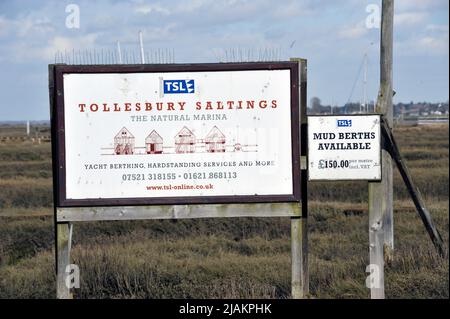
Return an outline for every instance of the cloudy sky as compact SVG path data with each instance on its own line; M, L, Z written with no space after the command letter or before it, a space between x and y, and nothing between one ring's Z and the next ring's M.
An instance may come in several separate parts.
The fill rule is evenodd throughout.
M357 102L363 98L362 74L358 73L365 53L368 57L368 98L375 99L378 87L379 35L380 31L376 24L376 8L382 4L380 0L276 0L218 0L162 1L74 0L70 1L52 0L0 0L0 120L43 120L49 118L48 105L47 66L55 61L56 51L71 52L81 50L114 51L119 40L123 51L138 53L138 31L143 31L145 49L149 51L159 48L170 49L175 52L175 62L218 62L230 55L232 50L259 58L259 52L269 51L278 58L301 57L309 59L309 97L319 96L325 104L343 105L349 100ZM448 101L449 89L449 45L448 0L395 0L395 52L394 69L396 102L423 101ZM67 28L66 18L74 11L65 12L69 4L76 4L80 11L80 28Z

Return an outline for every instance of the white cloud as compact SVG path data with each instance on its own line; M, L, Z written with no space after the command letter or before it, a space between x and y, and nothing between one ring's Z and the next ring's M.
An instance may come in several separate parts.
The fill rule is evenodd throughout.
M16 22L17 28L17 33L20 37L24 37L32 35L36 36L47 35L55 31L55 28L51 22L49 18L45 17L41 18L35 18L28 16Z
M64 54L64 52L71 54L73 50L82 50L91 48L95 48L95 43L100 34L94 33L91 34L83 35L76 37L72 37L56 36L51 38L45 43L33 43L21 41L22 42L16 42L9 47L11 59L16 62L22 63L25 61L41 60L48 62L53 62L55 55L58 51Z
M169 15L171 13L169 9L159 4L140 4L135 8L135 12L140 14L149 15L147 14L157 13L165 15Z
M32 14L28 14L19 17L15 19L8 19L0 16L0 36L14 36L22 38L27 37L47 36L51 33L55 31L55 27L48 17L42 16L36 16Z
M441 37L426 36L419 39L418 42L418 47L424 51L422 52L427 52L430 54L448 54L449 50L448 48L449 42L448 34L447 36Z
M407 40L395 43L394 47L394 51L401 56L414 56L418 57L431 56L448 56L449 52L449 37L448 33L440 33L442 34L426 35L422 34L408 39Z
M448 56L449 51L448 47L449 43L449 29L448 24L437 24L429 23L433 16L426 13L415 13L407 12L399 15L404 18L398 20L397 23L409 28L400 29L399 36L395 45L396 49L400 55L421 57L419 56ZM428 2L428 6L432 4L437 5L436 1Z
M8 35L8 31L10 24L9 20L1 16L0 17L0 37Z
M366 35L368 31L368 29L365 25L364 21L363 21L351 26L347 26L343 28L338 31L338 35L340 38L347 39L358 39Z
M299 2L300 1L290 1L290 2L283 5L277 6L274 7L273 14L274 16L280 18L288 18L309 14L310 14L314 11L309 6Z
M48 44L48 49L53 52L59 50L61 51L66 50L85 48L93 47L98 39L99 35L98 33L89 33L89 34L73 37L57 36L51 39Z
M449 25L444 25L430 24L426 26L426 31L435 32L444 32L448 33L449 31Z
M395 3L397 11L407 11L412 9L417 10L417 9L428 10L438 9L447 7L448 9L448 4L449 4L448 0L396 0Z
M438 39L431 37L424 37L420 39L419 38L418 44L423 47L425 47L431 49L434 47L434 48L439 47L440 43L438 40Z
M428 14L423 12L403 12L405 13L400 13L395 15L394 18L394 22L396 27L408 27L416 25L422 23L428 16Z

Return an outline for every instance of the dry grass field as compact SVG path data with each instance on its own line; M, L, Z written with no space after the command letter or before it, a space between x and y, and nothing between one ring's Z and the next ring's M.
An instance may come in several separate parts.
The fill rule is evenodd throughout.
M243 218L239 219L220 219L75 223L72 261L79 265L81 273L81 288L75 291L75 298L290 298L290 222L287 218L267 219ZM49 144L18 143L18 145L0 144L0 298L55 298L53 218L52 211L51 149ZM370 298L365 284L368 247L367 183L362 182L310 183L309 256L311 298ZM386 266L386 298L449 298L449 261L437 256L397 172L395 178L395 259ZM395 128L395 133L412 174L444 239L448 244L449 214L449 125L428 126Z

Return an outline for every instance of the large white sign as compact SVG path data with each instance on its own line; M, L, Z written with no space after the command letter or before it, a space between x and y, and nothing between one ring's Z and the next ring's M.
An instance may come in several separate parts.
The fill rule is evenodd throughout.
M293 180L291 126L291 70L270 70L150 73L67 73L63 77L64 97L65 160L66 199L88 199L252 195L293 195Z
M371 115L361 116L358 115L354 116L308 116L308 142L309 180L381 180L380 119L380 115Z

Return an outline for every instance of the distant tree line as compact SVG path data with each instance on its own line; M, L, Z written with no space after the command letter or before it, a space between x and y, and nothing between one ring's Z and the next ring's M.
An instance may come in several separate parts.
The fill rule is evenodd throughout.
M399 116L403 115L410 116L444 115L448 115L449 109L449 101L440 103L420 102L399 103L394 104L394 116ZM341 114L364 113L370 113L374 111L376 101L369 101L366 107L360 103L346 103L345 105L341 106L323 105L321 99L317 97L312 97L308 107L308 114Z

